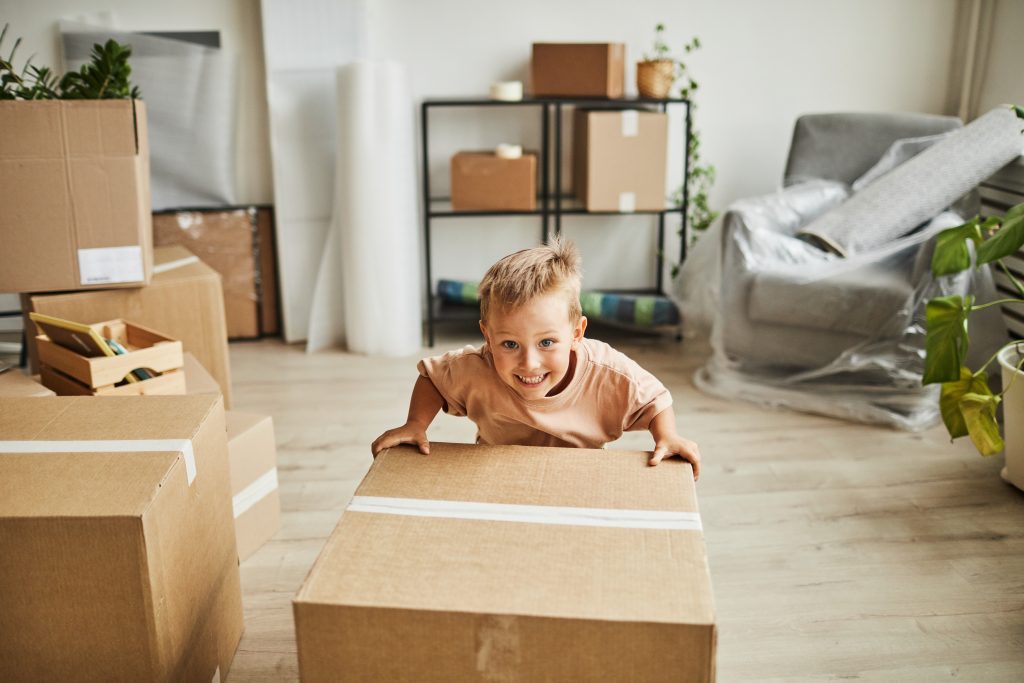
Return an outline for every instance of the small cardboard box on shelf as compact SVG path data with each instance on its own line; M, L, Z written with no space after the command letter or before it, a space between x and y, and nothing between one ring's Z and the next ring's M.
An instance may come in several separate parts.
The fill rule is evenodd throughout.
M149 329L121 319L82 324L33 313L29 317L44 333L36 336L43 384L60 395L98 395L111 396L177 394L185 394L185 376L182 371L183 357L181 342Z
M633 110L613 111L600 111L577 109L574 115L574 177L575 193L588 211L608 212L659 211L667 208L666 193L668 117L665 113Z
M452 156L450 165L452 209L456 211L478 210L531 211L536 210L537 176L537 156L531 153L515 158L501 158L491 152L476 152L462 151Z
M0 603L0 662L5 680L210 681L226 676L243 629L241 592L232 518L224 411L219 397L157 396L103 400L81 397L22 399L0 398Z
M231 405L230 371L223 299L220 276L183 247L158 247L154 253L156 273L150 286L144 288L49 294L22 295L22 304L26 330L35 329L27 314L33 311L61 318L92 320L127 318L138 324L158 330L182 342L183 350L192 353L220 384L227 408ZM29 360L32 371L38 371L39 365L34 335L27 335Z
M531 61L531 94L540 97L587 97L620 98L624 92L625 44L621 43L533 43Z
M391 448L379 454L293 601L300 673L307 683L334 680L339 670L352 680L549 680L714 681L716 630L710 580L690 465L674 459L650 468L644 452L434 443L429 458L408 447Z
M5 193L0 208L0 292L31 292L144 286L151 281L153 263L149 163L145 104L140 100L0 101L0 185Z
M272 418L268 416L232 411L227 411L226 420L237 546L240 561L246 560L275 534L280 525L280 501L278 487L276 446Z

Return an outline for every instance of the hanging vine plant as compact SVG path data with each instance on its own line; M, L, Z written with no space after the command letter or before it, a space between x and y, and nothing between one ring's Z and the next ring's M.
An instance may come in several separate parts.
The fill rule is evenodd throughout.
M672 61L673 68L672 88L678 86L677 97L688 100L691 119L690 137L686 152L688 170L686 224L690 230L690 239L694 240L713 223L720 213L710 206L708 195L716 180L716 169L714 165L703 160L701 150L701 134L695 124L697 106L695 95L699 89L699 84L693 77L684 61L673 56L664 38L665 25L660 23L655 26L655 38L652 51L645 55L645 61ZM683 54L687 55L703 47L699 38L695 36L683 46ZM669 198L670 204L676 207L683 206L684 187L680 186ZM672 270L673 277L677 276L682 263L675 263ZM688 236L680 235L683 240Z

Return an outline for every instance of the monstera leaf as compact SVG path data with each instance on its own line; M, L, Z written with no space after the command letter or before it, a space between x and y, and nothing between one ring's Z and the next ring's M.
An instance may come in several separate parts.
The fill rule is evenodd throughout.
M925 385L935 383L955 382L961 378L961 371L969 343L967 319L974 300L973 296L950 296L933 298L926 304L926 314L927 328L925 366L922 381Z

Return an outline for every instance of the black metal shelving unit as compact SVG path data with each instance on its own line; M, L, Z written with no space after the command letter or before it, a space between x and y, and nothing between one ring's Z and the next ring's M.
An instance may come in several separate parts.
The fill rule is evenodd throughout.
M550 98L544 97L509 101L463 98L428 99L421 103L422 196L424 209L425 280L427 297L427 336L430 347L435 343L435 323L439 321L476 319L477 313L469 307L453 307L447 311L433 290L431 221L435 219L500 216L537 216L540 220L542 242L546 241L553 230L556 235L561 234L561 218L566 215L623 216L657 216L656 288L652 290L629 290L632 294L664 294L663 262L666 215L679 213L681 220L680 263L686 258L689 165L688 155L691 133L691 105L687 99L608 98ZM685 122L683 156L683 193L681 205L656 211L614 212L588 212L574 197L561 195L562 139L563 107L583 107L591 109L642 109L667 112L669 106L685 106ZM532 211L456 211L441 197L433 197L430 187L429 158L429 113L433 109L466 107L522 107L538 109L541 120L540 170L538 208ZM553 183L548 180L553 174Z

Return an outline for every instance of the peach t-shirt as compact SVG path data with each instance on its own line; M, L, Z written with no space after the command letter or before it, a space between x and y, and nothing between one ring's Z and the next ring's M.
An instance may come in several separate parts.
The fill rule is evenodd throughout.
M480 347L471 346L419 361L419 374L430 379L445 401L444 411L455 416L468 416L478 427L477 442L485 444L599 448L620 437L623 431L645 431L654 417L672 404L671 394L655 377L626 356L603 342L584 338L577 347L577 362L571 382L558 395L529 400L523 398L499 378L486 344Z

